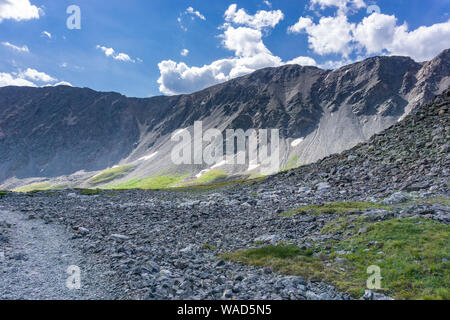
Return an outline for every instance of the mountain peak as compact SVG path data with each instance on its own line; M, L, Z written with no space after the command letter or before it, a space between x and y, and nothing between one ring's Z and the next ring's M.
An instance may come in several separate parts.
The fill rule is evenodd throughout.
M14 87L0 88L0 187L9 188L33 181L64 181L69 184L90 186L88 182L91 177L109 167L127 165L133 169L119 179L137 179L165 172L195 176L201 171L210 169L206 165L177 167L171 164L172 133L182 129L192 129L195 121L203 121L203 129L278 129L282 147L280 158L282 167L311 163L329 155L348 149L395 123L450 85L450 69L446 60L449 54L447 49L436 58L424 64L418 63L407 57L374 57L331 71L309 66L287 65L276 68L266 68L192 94L177 96L162 96L142 99L126 97L117 93L97 92L87 88L57 87L34 88ZM248 165L237 167L229 166L217 167L229 174L253 174Z

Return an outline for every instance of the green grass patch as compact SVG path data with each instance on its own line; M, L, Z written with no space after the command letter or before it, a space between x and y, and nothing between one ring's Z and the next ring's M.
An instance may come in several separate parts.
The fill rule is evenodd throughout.
M197 182L202 183L214 182L214 181L226 179L228 176L226 172L221 170L213 170L203 175L199 178L198 177Z
M80 189L80 194L86 196L93 196L98 195L102 192L101 191L100 189Z
M206 243L202 245L202 249L207 250L212 250L214 251L218 249L215 246L208 243Z
M379 208L388 210L392 210L392 207L385 205L369 202L360 202L348 201L346 202L335 202L327 203L319 205L311 205L303 206L297 209L287 211L281 214L281 216L286 217L290 217L297 214L302 213L306 213L321 214L330 213L343 214L352 212L356 212L366 210L373 208Z
M347 232L351 232L354 230L358 230L367 224L364 217L360 216L355 219L350 219L345 216L341 217L341 218L333 220L324 226L321 230L321 234L335 235L335 234Z
M88 181L91 185L95 185L103 183L106 183L121 177L125 175L135 167L128 165L124 165L122 166L107 169L95 176L89 180Z
M254 183L258 183L266 178L266 175L261 177L257 178L249 180L250 179L240 179L230 180L222 182L203 184L192 185L186 186L179 186L171 190L180 192L199 193L204 193L216 191L220 189L228 188L233 187L241 187L250 185Z
M260 173L253 173L247 178L250 180L252 180L266 177L267 176Z
M0 199L8 194L8 191L6 191L0 190Z
M437 197L432 197L428 199L424 200L420 200L419 202L426 203L434 204L438 204L446 206L450 206L450 199L444 196L435 196Z
M154 177L150 177L139 179L133 179L123 183L116 185L111 185L106 187L117 190L138 189L148 190L153 189L155 190L160 189L164 189L169 188L178 184L184 180L188 175L165 175Z
M187 181L179 185L179 187L188 187L200 185L204 185L217 183L221 183L226 182L226 180L228 176L226 172L221 170L213 170L204 174L199 178L195 179L196 180Z
M375 223L366 223L366 232L360 234L354 229L351 235L341 242L331 241L324 246L333 248L328 250L318 248L315 255L294 246L272 246L224 254L223 258L227 260L262 267L272 267L276 272L293 275L299 275L310 280L323 281L334 285L339 289L349 293L356 299L363 295L368 277L367 268L373 264L381 268L381 279L382 292L397 299L450 299L450 273L449 262L443 262L450 258L450 226L428 219L393 219ZM336 263L337 256L342 259L343 263ZM348 254L339 254L340 251L351 252Z
M226 179L228 176L226 172L221 170L213 170L211 171L206 173L199 178L192 182L194 184L202 184L209 183Z
M52 190L52 185L49 183L34 183L36 184L32 184L21 187L14 189L15 192L19 192L24 193L38 191L45 191Z
M284 171L293 169L298 167L299 165L298 166L299 157L296 155L295 155L289 159L284 169Z

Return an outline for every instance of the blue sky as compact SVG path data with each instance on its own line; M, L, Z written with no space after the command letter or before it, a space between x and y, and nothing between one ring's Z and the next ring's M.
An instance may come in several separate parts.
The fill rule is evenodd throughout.
M128 96L145 97L164 94L188 93L253 71L261 67L279 66L288 62L327 68L335 68L373 55L384 54L408 55L419 61L430 59L443 50L450 47L450 0L271 0L210 1L202 0L154 0L148 1L86 0L82 1L0 0L0 85L54 85L63 81L78 87L87 87L102 91L116 91ZM69 30L65 24L69 16L65 10L71 5L78 5L81 11L81 29Z

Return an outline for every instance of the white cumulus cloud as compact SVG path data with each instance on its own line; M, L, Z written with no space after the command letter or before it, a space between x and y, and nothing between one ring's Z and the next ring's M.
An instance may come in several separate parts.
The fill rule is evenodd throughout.
M271 28L275 27L280 21L284 19L284 13L280 10L276 10L270 11L262 10L258 11L255 15L250 15L242 8L237 10L237 4L231 4L225 13L225 21L240 25L244 25L252 28L259 29L270 27Z
M37 7L31 4L29 0L0 0L0 24L4 20L10 19L18 21L34 19L39 19L41 13L42 16L42 11Z
M187 56L189 54L189 50L188 49L184 49L179 53L183 56Z
M54 78L43 72L40 72L35 69L29 68L27 68L24 72L20 72L19 75L20 78L24 78L35 81L46 82L46 83L55 81L58 80Z
M395 32L391 43L386 43L386 48L390 54L409 56L418 61L423 61L432 59L439 53L444 50L450 48L450 19L447 22L435 24L430 26L422 26L412 31L408 31L408 26L404 24L395 28ZM367 49L368 44L366 46Z
M7 73L0 73L0 87L9 86L24 86L35 87L39 86L35 83L41 83L38 85L45 86L50 86L67 85L71 86L71 84L65 81L62 81L52 85L52 82L57 82L57 79L45 73L32 68L28 68L24 71L22 71Z
M135 61L131 59L130 56L124 53L120 53L116 55L113 58L116 60L128 62L133 62Z
M236 56L248 57L256 55L262 53L266 54L270 54L270 52L264 44L262 40L262 35L261 31L255 29L244 27L240 27L236 28L229 26L222 35L223 39L222 44L223 42L224 47L232 51L234 51Z
M285 63L288 64L296 64L304 66L317 66L317 64L315 60L313 58L304 56L300 56L298 57L293 59Z
M0 87L11 86L26 86L35 87L37 86L33 83L25 79L16 76L9 73L0 73Z
M105 46L99 45L97 45L96 48L102 50L106 57L111 57L116 60L124 62L130 62L134 63L137 62L128 55L129 54L123 53L117 53L116 55L116 51L112 48L109 48ZM138 62L142 62L142 60L138 58Z
M178 63L171 60L166 60L159 63L158 66L161 74L158 82L160 85L160 91L169 95L173 94L188 93L200 90L212 85L220 83L252 72L261 68L281 65L281 59L270 55L260 54L253 57L223 59L215 61L211 64L200 67L189 67L183 62Z
M418 61L430 60L443 50L450 48L450 20L429 26L423 26L411 31L406 23L399 25L396 16L375 12L359 21L351 24L343 13L330 17L322 17L317 24L309 17L300 17L297 23L288 28L289 33L305 33L308 37L309 47L318 55L339 54L343 56L343 61L347 61L350 54L359 54L363 53L367 55L376 54L385 54L409 56Z
M220 36L222 47L234 53L232 57L217 60L200 67L196 66L189 66L185 63L168 60L161 61L158 65L160 72L160 76L158 80L159 88L162 93L171 95L176 94L189 93L248 74L262 68L271 67L277 67L286 64L298 64L306 66L317 65L313 58L301 56L287 62L275 55L264 45L263 38L265 29L274 27L285 17L280 10L272 11L259 11L254 15L250 15L243 9L237 10L237 5L233 4L225 12L225 23L218 29L223 30Z
M104 47L106 46L97 45L96 48L99 49L104 52L105 55L109 57L110 56L112 56L115 52L116 51L112 48Z
M393 40L396 32L396 26L397 20L395 16L391 16L375 13L368 17L364 18L362 22L358 24L358 25L354 31L354 38L360 45L366 49L368 54L378 53L389 47Z
M269 67L276 67L285 64L280 57L273 55L270 51L264 44L262 38L262 34L260 30L244 27L236 27L228 26L222 36L222 45L229 50L234 52L234 57L215 61L210 64L199 67L190 67L183 62L177 62L170 60L166 60L159 63L160 77L158 80L161 92L168 95L194 92L215 84L221 83L234 78L248 74L262 68ZM314 59L307 57L299 57L288 62L289 64L316 65Z
M333 17L322 17L316 25L311 18L300 17L299 21L294 25L288 28L288 31L292 33L300 33L305 32L308 36L309 47L316 53L322 55L335 53L339 53L346 57L351 53L353 49L350 42L353 40L353 32L355 25L349 22L345 15L340 15Z

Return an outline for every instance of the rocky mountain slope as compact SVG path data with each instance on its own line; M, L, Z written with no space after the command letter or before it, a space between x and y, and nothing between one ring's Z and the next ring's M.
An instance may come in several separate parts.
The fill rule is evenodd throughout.
M27 263L27 255L34 261L41 255L16 245L16 229L27 229L17 220L40 221L32 231L36 234L52 232L64 239L57 226L64 226L75 252L68 254L69 244L63 248L69 259L82 253L81 270L98 270L91 274L99 278L87 280L85 296L95 296L97 292L89 292L90 284L100 281L105 296L126 299L344 299L361 297L366 287L367 267L380 266L383 289L378 292L367 291L366 298L385 299L386 295L400 299L449 299L448 255L450 226L449 185L450 90L440 96L381 133L345 152L327 157L319 162L258 180L205 187L189 188L176 191L149 191L137 190L115 191L69 190L23 194L11 192L0 194L0 260L0 284L7 283L9 288L0 291L0 298L9 299L24 296L19 284L9 282L8 277ZM48 287L62 285L57 283L43 284L44 290L30 293L32 298L47 298ZM41 250L49 250L47 244Z
M281 169L309 163L350 148L393 124L448 87L450 83L450 50L446 50L430 62L418 63L406 57L375 57L332 71L294 65L260 70L252 74L188 95L142 99L128 98L116 93L103 93L90 90L63 86L42 88L6 87L0 89L0 188L11 189L34 183L43 183L55 187L72 187L77 186L94 187L125 183L138 179L168 175L177 175L191 181L211 169L207 164L174 166L169 156L175 142L170 141L172 133L184 128L192 132L194 121L203 121L203 129L214 128L223 129L275 128L280 130L281 140L280 151ZM228 165L219 162L214 168L228 175L257 173L259 169L248 165L243 166ZM93 185L89 180L104 170L116 166L128 166L114 180L102 181Z

